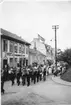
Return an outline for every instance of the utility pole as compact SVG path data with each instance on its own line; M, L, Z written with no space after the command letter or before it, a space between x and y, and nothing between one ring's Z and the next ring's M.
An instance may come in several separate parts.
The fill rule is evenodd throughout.
M34 47L36 54L36 60L34 61L38 62L38 54L36 44L36 39L34 43Z
M55 30L55 70L57 70L57 37L56 32L58 28L59 30L59 25L53 25L52 28L53 29Z
M1 75L2 64L2 48L1 43L2 45L1 41L2 43L1 38L1 28L0 30L0 77ZM1 77L0 80L1 82Z

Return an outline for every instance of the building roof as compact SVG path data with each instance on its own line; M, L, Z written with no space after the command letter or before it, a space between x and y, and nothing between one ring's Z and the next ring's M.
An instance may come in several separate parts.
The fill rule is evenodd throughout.
M18 41L25 44L30 45L32 45L26 41L22 38L17 35L10 32L1 28L0 31L1 29L1 36L7 38Z

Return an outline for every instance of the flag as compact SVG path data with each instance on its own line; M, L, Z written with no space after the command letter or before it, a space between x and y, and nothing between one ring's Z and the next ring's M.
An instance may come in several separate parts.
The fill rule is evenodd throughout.
M38 34L38 39L44 42L45 42L45 39L43 37Z

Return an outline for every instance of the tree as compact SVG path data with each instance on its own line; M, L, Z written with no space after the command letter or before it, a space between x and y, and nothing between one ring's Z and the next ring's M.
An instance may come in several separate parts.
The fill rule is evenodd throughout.
M59 55L57 57L57 61L62 61L67 62L70 66L71 64L71 49L67 49Z
M61 58L63 51L62 53L61 49L57 49L57 62L61 61L62 60L62 56Z

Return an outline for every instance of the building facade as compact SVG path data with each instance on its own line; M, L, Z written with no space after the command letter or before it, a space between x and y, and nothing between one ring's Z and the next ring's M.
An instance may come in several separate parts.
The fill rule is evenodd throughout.
M1 68L5 68L3 67L8 64L10 67L17 67L18 65L23 66L24 66L28 65L29 51L29 49L30 43L27 42L20 37L15 34L14 34L3 29L1 29Z
M54 49L49 45L44 43L46 42L43 41L39 38L34 38L32 42L31 43L30 49L31 47L32 49L35 48L44 55L45 55L47 60L51 60L54 61Z
M38 39L40 38L34 38L32 42L31 43L30 49L31 47L32 49L35 48L43 54L46 55L46 51L45 44L40 40Z
M37 62L39 64L44 64L45 59L46 61L46 56L42 53L39 51L35 49L29 49L29 65L32 65L32 63Z

